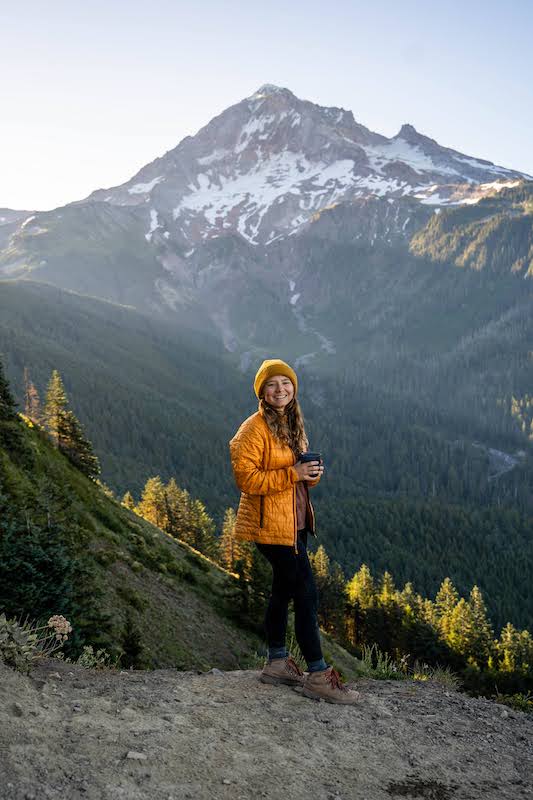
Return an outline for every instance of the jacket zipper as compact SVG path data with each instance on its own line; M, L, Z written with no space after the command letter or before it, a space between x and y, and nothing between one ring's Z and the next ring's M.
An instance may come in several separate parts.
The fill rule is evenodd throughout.
M260 495L260 515L259 526L261 530L263 526L263 499L264 501L263 495Z

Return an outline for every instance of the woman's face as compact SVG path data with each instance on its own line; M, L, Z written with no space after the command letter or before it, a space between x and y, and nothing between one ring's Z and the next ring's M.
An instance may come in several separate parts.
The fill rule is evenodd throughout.
M274 375L267 380L263 388L263 394L264 400L278 411L283 412L285 408L294 397L294 386L291 380L287 376L281 375Z

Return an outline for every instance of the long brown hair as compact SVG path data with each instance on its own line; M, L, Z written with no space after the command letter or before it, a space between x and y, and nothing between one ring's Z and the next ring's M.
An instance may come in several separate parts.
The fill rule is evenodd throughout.
M259 409L263 416L270 430L275 437L289 446L293 451L296 457L307 450L309 441L305 431L304 418L298 400L294 396L285 409L283 414L281 414L266 402L262 393L259 400Z

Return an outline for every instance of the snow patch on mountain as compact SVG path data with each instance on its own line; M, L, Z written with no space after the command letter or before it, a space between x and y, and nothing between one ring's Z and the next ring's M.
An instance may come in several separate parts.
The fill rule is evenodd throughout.
M153 188L159 183L165 180L165 176L159 176L148 182L144 183L137 183L130 187L128 189L129 194L146 194L152 191Z
M145 235L145 239L150 242L152 238L154 231L161 227L158 221L158 214L156 210L152 208L150 211L150 216L151 222L149 231Z

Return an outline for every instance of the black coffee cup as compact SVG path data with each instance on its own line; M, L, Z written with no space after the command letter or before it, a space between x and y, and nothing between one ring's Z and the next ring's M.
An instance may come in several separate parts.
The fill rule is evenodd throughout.
M312 452L311 451L300 454L299 459L300 463L305 463L315 461L321 462L322 460L321 454L317 452Z

